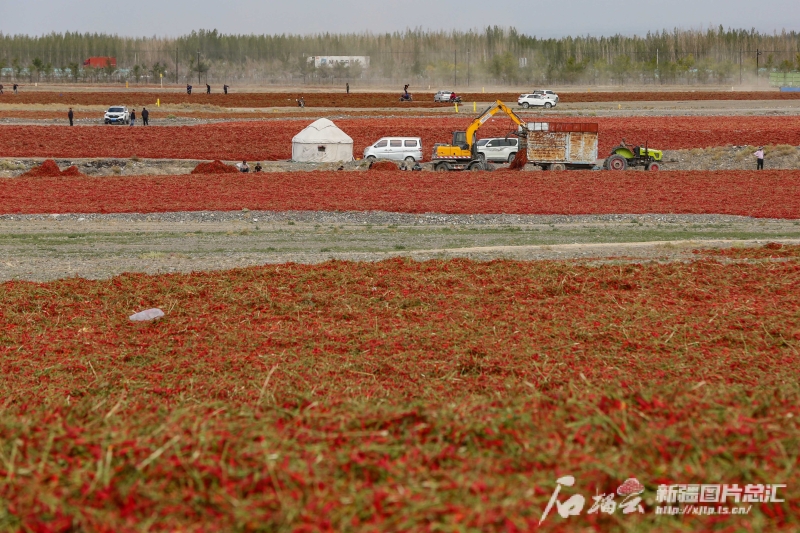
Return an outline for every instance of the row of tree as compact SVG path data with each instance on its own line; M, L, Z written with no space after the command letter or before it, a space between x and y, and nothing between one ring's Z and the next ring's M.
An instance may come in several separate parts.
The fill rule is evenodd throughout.
M113 35L68 33L33 36L0 34L0 73L7 78L73 81L157 81L161 75L179 84L199 77L207 80L286 83L293 82L334 83L346 79L380 82L402 80L421 83L446 83L458 86L481 83L499 84L544 83L572 84L591 83L723 83L745 81L764 71L800 71L800 34L796 31L767 34L737 29L677 30L648 33L644 36L576 37L542 39L497 26L478 31L456 32L410 30L389 34L229 35L202 30L177 38L132 38ZM320 55L369 56L370 66L358 64L315 67L309 58ZM90 56L114 56L120 68L83 69L82 62Z

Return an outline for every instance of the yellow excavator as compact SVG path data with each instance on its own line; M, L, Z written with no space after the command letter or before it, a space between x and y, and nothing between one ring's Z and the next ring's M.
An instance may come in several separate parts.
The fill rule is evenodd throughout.
M434 144L432 159L435 171L468 170L486 170L486 164L483 158L477 153L475 136L478 129L490 118L501 110L511 118L520 128L520 147L518 151L524 152L527 146L524 136L528 133L525 124L513 111L501 101L497 101L480 114L469 126L465 131L454 131L452 144Z

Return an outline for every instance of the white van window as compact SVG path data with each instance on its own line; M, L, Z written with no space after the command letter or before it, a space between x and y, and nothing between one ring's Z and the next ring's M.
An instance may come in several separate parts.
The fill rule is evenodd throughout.
M417 145L418 145L416 140L406 140L405 142L405 146L408 147L417 147Z
M497 141L493 140L490 140L486 145L486 147L493 147L497 146Z
M382 140L380 141L374 145L375 148L384 147L386 147L388 143L388 141L386 140Z
M402 145L402 141L400 140L391 140L390 142L390 146L393 147L401 147Z

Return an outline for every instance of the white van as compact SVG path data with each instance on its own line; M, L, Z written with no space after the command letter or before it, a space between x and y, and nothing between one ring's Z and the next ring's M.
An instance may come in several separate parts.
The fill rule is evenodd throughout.
M364 158L368 160L382 159L395 160L404 160L411 163L412 162L421 161L423 157L421 139L417 137L385 137L380 139L372 145L364 149Z

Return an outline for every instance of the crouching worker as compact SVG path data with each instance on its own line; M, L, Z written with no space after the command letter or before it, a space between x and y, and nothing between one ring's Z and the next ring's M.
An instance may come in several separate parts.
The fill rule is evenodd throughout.
M250 171L250 169L246 161L242 161L242 162L239 166L239 171L242 173L249 173Z

